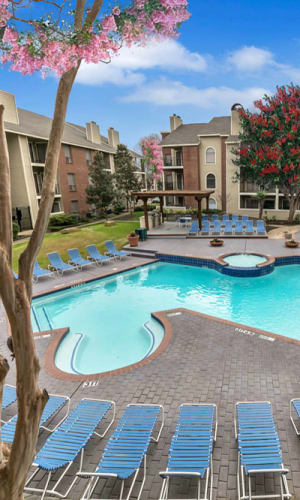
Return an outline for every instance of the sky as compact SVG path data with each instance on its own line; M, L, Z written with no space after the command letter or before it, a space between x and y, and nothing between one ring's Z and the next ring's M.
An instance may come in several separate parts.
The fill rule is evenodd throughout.
M189 0L191 18L181 26L179 39L159 43L152 43L144 48L122 49L120 55L109 64L82 65L73 88L68 107L67 120L82 125L91 120L98 122L102 135L107 135L107 128L112 127L119 131L121 142L134 149L141 138L149 134L169 130L169 116L175 113L181 116L184 123L208 122L212 117L229 115L232 104L238 102L250 109L254 100L275 91L277 85L293 83L300 84L300 4L298 0ZM58 80L52 75L43 80L40 75L23 76L3 66L0 70L0 88L16 95L17 106L52 117Z

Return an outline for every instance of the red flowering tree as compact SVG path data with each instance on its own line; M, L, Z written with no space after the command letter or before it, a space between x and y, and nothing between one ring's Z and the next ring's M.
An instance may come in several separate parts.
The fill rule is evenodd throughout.
M279 188L289 202L289 222L293 221L296 206L300 196L300 90L299 86L290 85L277 88L277 92L272 96L266 96L262 99L255 102L254 104L258 111L253 113L247 110L239 109L242 128L240 136L241 145L240 149L234 151L236 158L234 162L239 168L236 174L238 178L252 182L256 182L260 187L260 189Z
M47 226L54 197L58 160L65 118L70 92L82 61L90 63L109 62L118 52L122 45L145 44L152 38L168 38L177 36L180 23L188 18L187 0L129 0L103 9L105 0L0 0L0 60L2 64L9 64L11 69L28 75L40 70L45 76L48 71L54 71L59 78L51 130L47 148L40 206L34 230L26 248L20 256L18 278L14 278L12 268L12 223L9 157L3 121L4 107L0 106L0 294L9 320L16 363L17 378L18 416L14 440L11 449L0 445L0 500L22 500L25 480L34 456L39 429L40 418L48 397L47 392L40 389L38 385L39 362L35 350L30 317L30 307L32 295L32 273L35 260L41 246ZM7 360L0 354L0 418L3 386L9 366Z

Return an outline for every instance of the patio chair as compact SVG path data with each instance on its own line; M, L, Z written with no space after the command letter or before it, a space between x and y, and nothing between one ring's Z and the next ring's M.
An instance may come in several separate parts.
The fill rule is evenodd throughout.
M70 258L71 259L67 262L70 264L71 264L78 267L77 268L81 270L83 267L88 265L92 265L93 263L91 260L85 259L81 256L78 249L76 248L72 248L74 249L68 249L67 252Z
M235 225L239 220L239 216L237 215L232 215L232 224Z
M226 221L225 222L224 235L232 235L232 221L228 220Z
M16 401L17 397L16 392L16 388L13 386L6 384L5 386L4 384L2 399L2 411L6 409ZM1 417L1 422L6 422L2 419Z
M210 225L208 221L204 221L202 225L202 228L200 234L203 235L209 235L210 231Z
M38 282L38 279L41 277L45 276L49 276L53 277L54 276L53 271L48 270L50 269L45 269L41 268L37 260L36 260L34 264L33 273L33 280L34 282Z
M212 216L212 221L214 224L215 221L219 221L219 215L215 214L213 215Z
M126 257L130 255L130 253L125 251L119 251L116 249L112 240L107 240L109 241L105 241L105 245L107 250L106 255L117 258L122 259L122 257Z
M300 431L298 429L295 421L293 415L293 410L292 412L293 408L299 420L300 416L300 400L299 398L295 398L290 400L290 419L297 435L298 436L300 435Z
M196 221L192 221L191 229L189 230L189 234L198 234L199 230L199 223L197 219Z
M222 222L225 223L227 222L225 221L229 221L229 215L227 214L223 214L222 218Z
M79 452L81 452L79 468L79 472L82 469L85 447L94 433L99 437L103 437L113 423L115 415L115 403L111 401L92 399L82 399L75 408L55 431L50 436L35 457L33 465L36 469L27 480L24 491L42 494L42 500L46 494L54 495L60 498L66 498L79 476L75 476L67 490L63 493L58 491L58 487L60 483L73 463ZM46 483L43 489L28 486L41 469L47 471L47 478ZM96 429L111 408L113 411L112 419L101 436ZM51 489L48 488L52 473L56 473L61 468L65 468Z
M170 480L172 478L196 478L198 482L198 499L207 500L212 498L213 478L213 469L212 454L217 432L217 407L213 404L183 404L180 408L180 413L175 432L172 439L169 454L167 469L159 473L163 480L162 488L159 498L162 500L167 500ZM201 480L205 479L204 492L201 497Z
M258 498L279 498L283 499L290 498L286 476L288 469L284 468L279 437L275 425L272 412L272 407L270 402L265 401L263 402L236 402L235 434L238 441L238 465L237 476L238 496L239 500L253 499ZM254 474L264 474L267 473L279 474L280 488L280 494L266 494L252 495L251 490L252 485L251 480ZM246 485L246 479L248 479L248 492Z
M244 226L245 226L248 220L248 215L243 215L242 218L242 222Z
M54 252L47 254L50 263L47 268L54 270L63 275L64 271L73 270L77 270L77 267L74 266L70 264L63 262L60 256L57 252Z
M143 489L146 477L146 459L147 451L151 441L158 442L164 423L164 408L160 405L154 405L130 404L126 408L122 416L116 429L110 438L103 452L102 457L97 466L95 472L87 472L81 471L77 473L77 476L90 478L88 485L83 495L82 499L90 500L98 482L102 478L117 478L121 480L121 486L120 499L123 499L123 493L125 480L133 475L131 483L126 499L129 500L142 463L143 461L143 479L136 499L139 500ZM154 428L160 413L162 413L162 422L156 438L152 436Z
M216 220L214 223L214 225L212 231L212 235L220 235L221 231L221 224L219 220Z
M40 428L49 431L47 432L52 432L64 421L68 414L70 402L70 398L66 396L52 394L49 394L49 398L43 411L40 423ZM1 436L3 441L7 443L12 443L14 439L15 431L17 420L17 414L1 426ZM59 412L67 402L67 408L64 417L52 428L46 426L45 424L53 417Z
M238 235L242 235L243 233L243 225L242 221L237 221L235 227L235 234Z
M111 257L109 257L106 255L102 255L98 250L96 246L97 245L88 245L86 246L89 256L88 254L87 259L89 259L97 264L103 265L105 262L110 262L115 259Z
M248 235L253 235L254 231L253 222L253 220L248 220L246 224L245 233Z
M257 223L256 231L258 235L264 235L266 234L266 230L264 221L262 220L258 220Z
M209 216L207 215L203 215L202 217L202 221L205 222L207 221L208 223L209 219Z

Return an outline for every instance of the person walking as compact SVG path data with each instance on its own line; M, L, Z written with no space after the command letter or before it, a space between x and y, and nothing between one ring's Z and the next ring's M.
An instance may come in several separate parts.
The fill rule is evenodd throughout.
M16 209L16 213L17 221L21 232L22 228L21 226L22 218L22 212L17 206Z

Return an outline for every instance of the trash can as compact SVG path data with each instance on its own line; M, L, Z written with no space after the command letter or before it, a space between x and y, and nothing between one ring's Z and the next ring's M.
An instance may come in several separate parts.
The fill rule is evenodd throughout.
M141 241L145 241L147 238L147 230L144 228L137 228L136 230L135 228L135 233L139 235L139 240Z

